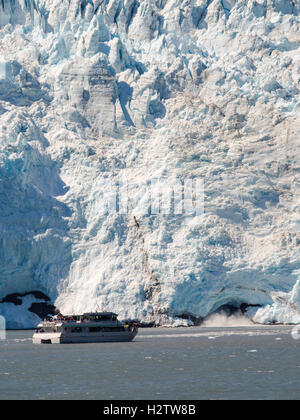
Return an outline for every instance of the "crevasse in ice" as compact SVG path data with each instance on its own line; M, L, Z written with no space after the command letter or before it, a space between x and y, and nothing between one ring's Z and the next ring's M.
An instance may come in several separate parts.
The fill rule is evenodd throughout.
M225 305L238 307L243 303L249 316L257 322L300 322L300 219L299 138L300 40L299 1L289 0L1 0L0 5L0 300L13 293L44 292L65 314L96 310L114 310L123 318L135 318L164 325L190 324L192 319L205 317ZM151 183L158 182L162 197L168 197L170 183L192 179L204 181L204 214L194 215L171 211L146 211ZM21 306L5 301L0 304L0 311L10 327L25 328L36 324L38 317L28 310L34 299L28 295ZM120 180L127 180L129 198L128 211L120 211L120 200L112 206ZM105 211L104 201L112 204Z

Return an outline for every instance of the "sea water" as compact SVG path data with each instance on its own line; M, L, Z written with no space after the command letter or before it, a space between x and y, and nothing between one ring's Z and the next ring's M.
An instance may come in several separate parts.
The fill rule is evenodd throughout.
M0 399L40 399L44 400L59 399L123 399L127 400L152 399L158 400L227 399L300 399L300 341L291 336L292 326L246 326L244 327L200 327L169 329L165 328L141 329L132 343L111 343L52 345L34 345L31 341L32 331L8 331L5 340L0 340Z

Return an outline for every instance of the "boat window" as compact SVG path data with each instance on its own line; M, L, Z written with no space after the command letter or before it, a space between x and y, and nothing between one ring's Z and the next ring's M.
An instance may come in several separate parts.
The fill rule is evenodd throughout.
M78 333L82 331L82 328L80 327L74 327L76 328L72 328L72 333Z
M89 330L91 332L100 332L101 330L101 328L99 327L90 327Z
M105 327L104 326L103 331L110 332L117 332L124 331L124 327Z
M102 316L98 316L97 319L99 321L108 321L112 320L112 317L109 315L100 315Z

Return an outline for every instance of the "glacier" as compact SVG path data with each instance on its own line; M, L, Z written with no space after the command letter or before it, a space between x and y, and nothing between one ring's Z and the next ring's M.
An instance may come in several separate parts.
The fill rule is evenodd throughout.
M223 309L236 308L257 323L300 323L300 102L300 4L297 0L0 0L0 314L6 318L8 328L31 328L40 318L30 310L32 304L42 302L32 291L42 292L64 313L80 313L97 310L112 310L124 319L137 319L150 325L192 325ZM169 185L179 180L202 180L204 187L204 213L194 215L172 211L149 212L149 186L157 181L162 200L169 196ZM120 201L114 206L115 192L122 180L126 180L129 198L127 211L120 211ZM21 304L7 301L6 297L15 293L23 295Z

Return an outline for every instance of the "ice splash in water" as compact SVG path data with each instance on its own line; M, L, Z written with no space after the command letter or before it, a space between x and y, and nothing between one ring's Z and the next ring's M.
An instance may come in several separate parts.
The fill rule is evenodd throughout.
M251 326L255 325L248 317L240 313L236 313L231 315L228 315L224 312L219 312L221 313L216 313L211 315L203 322L202 326L207 327L238 327Z

